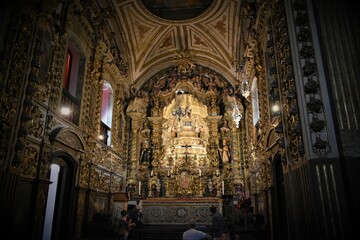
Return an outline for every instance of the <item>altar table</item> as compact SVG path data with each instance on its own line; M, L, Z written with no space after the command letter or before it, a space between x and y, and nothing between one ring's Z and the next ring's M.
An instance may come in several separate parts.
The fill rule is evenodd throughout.
M214 205L217 206L219 211L222 212L222 198L214 198L206 197L202 198L196 197L197 198L185 197L183 198L149 198L145 200L140 200L141 210L144 215L144 223L169 224L183 224L188 223L189 219L194 218L198 224L211 224L210 206Z

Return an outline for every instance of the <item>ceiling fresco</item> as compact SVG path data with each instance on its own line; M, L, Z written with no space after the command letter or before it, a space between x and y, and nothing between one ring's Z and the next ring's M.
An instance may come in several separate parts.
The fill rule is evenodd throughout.
M212 4L213 0L141 0L141 3L154 15L164 19L171 20L184 20L191 19L197 17L203 13Z
M191 64L204 66L210 68L219 73L227 79L231 85L236 86L236 61L239 50L240 28L241 22L240 11L242 0L199 0L195 1L137 0L117 1L113 0L116 13L116 32L120 32L124 46L126 59L129 67L129 84L136 85L137 90L151 77L159 71L168 67L175 66L184 60L191 61ZM153 14L168 14L173 11L188 12L186 18L192 18L184 21L170 21L156 16Z

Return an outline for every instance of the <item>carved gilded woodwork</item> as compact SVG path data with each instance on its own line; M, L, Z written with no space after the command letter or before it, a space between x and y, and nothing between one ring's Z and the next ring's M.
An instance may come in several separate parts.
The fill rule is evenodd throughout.
M92 167L90 174L90 188L95 190L105 192L109 192L110 188L110 174L106 172L101 170L94 167Z
M25 148L24 152L23 157L24 155L22 166L22 174L26 176L33 177L35 177L36 174L37 160L39 152L38 153L38 148L29 145Z
M177 68L178 73L186 73L193 70L196 66L195 62L194 61L195 56L194 55L189 49L182 49L180 50L175 52L176 56L175 54L174 58L176 62L175 65Z
M112 175L111 178L111 187L110 191L113 192L121 192L123 188L124 182L123 177L121 176L116 175Z
M5 51L3 56L8 56L9 60L2 63L4 67L2 69L1 76L3 77L1 81L5 91L2 91L0 112L2 129L4 136L3 136L0 144L2 151L0 162L1 166L5 164L6 158L11 161L13 165L18 166L22 160L19 155L20 151L24 150L25 144L25 137L26 133L24 127L20 126L22 132L16 140L15 155L7 153L9 149L14 149L9 141L11 134L10 128L12 127L16 128L14 125L14 120L18 118L15 116L21 116L21 112L19 112L19 106L23 104L20 97L21 92L26 88L26 71L27 69L26 64L28 60L28 40L34 38L32 31L35 25L35 21L31 14L27 13L22 15L22 18L19 18L20 22L17 22L14 17L14 22L9 23L18 31L9 31L5 40L5 44L8 48L7 49L12 52L12 56L10 58L10 52ZM28 96L32 94L32 88L31 85L27 88L26 94L28 95L25 99L29 98Z
M129 189L138 188L137 182L141 181L141 191L142 197L151 196L151 188L155 189L151 179L158 178L161 191L156 192L156 196L221 196L223 190L221 182L225 178L228 189L226 193L230 194L236 190L231 189L241 183L239 175L241 171L240 154L238 149L239 141L238 130L232 120L231 115L233 107L237 104L242 109L240 101L235 104L234 92L232 88L222 76L212 70L197 66L193 66L185 72L178 71L176 67L171 67L153 76L139 89L133 88L133 98L126 111L132 119L132 136L139 136L139 138L132 138L130 174ZM150 162L140 162L140 149L147 141L152 149L153 157ZM225 141L230 148L231 156L228 162L222 161L219 152L219 142ZM173 109L187 110L187 112L177 116ZM211 192L207 185L208 180L213 184ZM154 93L147 96L148 89ZM148 190L143 192L143 188Z
M79 183L80 187L86 188L90 187L89 182L90 176L90 172L92 164L89 162L82 161L80 165L80 172Z
M53 142L55 140L60 142L66 145L71 148L80 150L84 149L84 144L82 141L82 139L80 139L77 133L72 130L68 129L64 129L60 127L59 128L52 130L54 131L50 134L50 138Z
M291 59L290 50L288 44L288 36L286 30L287 26L284 22L281 29L276 32L280 39L279 45L280 49L279 61L283 63L280 68L279 78L279 85L280 89L283 94L283 103L284 108L282 113L285 117L285 119L291 120L288 122L282 121L283 127L283 137L289 139L290 143L289 146L286 146L280 142L280 146L290 149L291 155L289 155L289 160L294 161L300 160L295 156L298 149L293 147L298 145L299 138L291 135L291 125L297 125L296 121L298 119L297 115L290 116L290 109L296 107L296 101L290 97L296 91L293 79L293 71L291 65L292 64ZM291 121L294 123L289 122Z
M80 235L83 224L93 220L93 214L113 212L111 193L126 190L137 197L160 198L153 204L161 207L151 207L148 215L160 216L162 223L194 213L203 216L208 206L195 207L187 199L215 197L220 203L222 194L239 194L245 186L247 193L256 194L255 213L267 213L266 204L278 191L271 189L270 166L279 154L284 170L286 186L294 186L292 176L305 173L296 169L306 169L307 160L337 161L331 142L334 135L327 99L328 92L326 86L331 83L336 96L336 84L346 85L333 76L328 82L323 76L320 55L325 48L325 56L332 56L326 41L310 34L316 31L312 12L307 11L312 1L217 1L207 14L217 11L216 16L207 15L196 19L196 28L189 22L180 23L174 27L157 19L148 22L143 11L137 11L140 1L134 0L113 2L121 16L112 22L113 9L100 8L98 1L76 1L44 2L47 11L37 16L33 8L21 7L27 14L15 13L4 21L9 32L3 34L2 65L0 69L1 89L0 166L13 172L3 178L10 195L5 196L5 206L10 206L13 198L20 199L17 193L18 183L40 183L42 187L28 190L37 194L35 216L45 207L49 168L54 153L66 154L80 165L76 172L76 186L74 199L78 200L75 232ZM78 40L78 47L83 49L85 62L83 81L80 121L78 127L67 121L59 113L67 41ZM101 104L102 82L109 79L113 83L115 99L112 132L113 145L108 147L98 141ZM173 116L174 96L179 89L192 96L189 107L193 109L185 126L186 113ZM248 91L255 78L257 82L260 119L254 127L253 110L249 93L240 89L242 82ZM231 112L234 104L233 95L238 99L237 105L243 107L243 118L238 129L232 121ZM83 137L84 142L71 135L59 135L55 139L47 134L61 126L74 130ZM154 158L149 162L140 162L140 151L145 140L150 143ZM158 204L168 197L177 197L188 204L182 207ZM345 110L339 118L341 127L350 129L355 120L342 123L353 112ZM219 150L228 145L231 151L230 161L220 159ZM282 106L281 113L273 113L268 108L277 102ZM122 56L130 58L131 72L127 72L128 63ZM324 63L331 68L335 63L324 58ZM193 128L195 121L203 126L203 130ZM318 35L327 33L325 24ZM312 182L300 181L299 188ZM195 108L202 109L200 116L196 116ZM179 123L176 134L170 130ZM285 194L286 200L293 195L291 191ZM330 15L316 16L322 25L321 19ZM33 226L42 226L40 218ZM322 49L316 44L318 40L324 45ZM244 61L235 60L245 54ZM45 38L49 44L42 49ZM127 50L120 54L120 46ZM352 95L344 104L352 102ZM288 162L295 168L287 169ZM78 160L79 152L83 156ZM121 41L114 41L121 36Z
M242 159L239 163L240 173L241 178L237 180L237 187L242 190L244 185L247 192L259 192L270 185L270 178L263 176L268 176L270 169L265 163L268 160L264 157L266 153L262 146L266 143L265 132L270 126L269 100L267 78L265 70L264 51L269 43L267 43L268 35L268 23L270 8L274 5L269 1L264 1L258 6L257 19L257 24L252 25L252 30L249 34L247 50L247 55L243 62L243 66L244 78L250 81L249 86L253 84L255 78L257 82L257 87L259 107L259 119L256 126L253 125L253 107L250 100L246 102L246 108L248 111L245 117L244 125L240 126L244 129L240 134L241 141L241 155ZM270 98L275 101L279 99L277 90L278 84L274 80L272 87L276 90L270 91ZM266 166L264 169L258 167L259 165ZM274 75L275 67L270 74ZM253 152L256 147L257 155Z
M122 119L123 125L116 121L113 126L115 143L112 150L96 140L100 118L101 102L95 100L101 98L103 82L106 76L119 74L112 61L117 58L108 54L112 39L105 39L109 32L108 28L97 28L94 35L90 34L93 30L91 25L81 18L75 4L70 11L73 15L67 26L77 30L81 25L85 29L80 40L84 44L89 44L93 47L85 54L91 55L85 71L82 104L82 110L79 129L81 130L86 143L86 151L80 165L79 182L81 187L101 191L118 191L124 188L127 168L127 158L129 157L129 175L126 179L127 189L135 193L139 190L147 189L145 193L151 196L152 186L156 183L156 196L163 194L167 196L222 196L222 180L227 188L227 194L232 194L239 185L245 185L245 176L244 169L253 168L258 170L257 184L261 189L266 186L267 168L260 164L256 165L254 161L262 158L265 150L258 147L259 155L248 155L245 148L254 143L250 132L246 132L250 125L252 116L249 112L241 122L238 130L230 118L234 102L231 96L237 96L228 80L216 72L208 68L192 64L191 58L177 66L165 69L146 81L144 85L139 84L130 97L125 100L125 87L119 84L123 79L115 84L115 102L114 115L116 119ZM35 97L38 101L52 105L49 112L55 116L49 125L52 129L63 123L59 121L54 111L61 95L61 83L64 46L68 36L65 34L54 41L54 63L50 67L52 74L46 84L37 85ZM176 138L171 136L170 126L178 122L176 118L170 120L169 115L165 117L164 110L174 108L173 102L175 91L181 88L192 95L191 107L201 109L200 118L193 113L192 123L196 122L205 128L201 132L191 128L187 129L180 120L181 130ZM40 107L29 106L24 112L24 120L29 119L24 126L29 135L40 140L46 116ZM154 155L151 164L139 163L140 146L145 141L151 143ZM218 151L224 139L228 143L232 152L231 160L227 163L222 163ZM259 60L262 56L260 52L252 51L254 58L249 60L247 68L255 68L258 75L264 74L261 69ZM58 141L65 142L75 148L81 148L81 144L69 136L58 136ZM220 24L225 23L226 15L216 22L215 30L223 37L225 33ZM296 118L292 118L293 134L298 136L299 131ZM251 43L253 48L259 43L255 31ZM322 127L321 121L314 121L312 128L316 130ZM51 95L46 91L48 82L55 86ZM83 10L89 13L101 14L89 6ZM251 111L251 104L239 102L236 105L243 107L242 103ZM280 54L285 60L288 53L286 49ZM132 129L128 131L129 125L126 118L130 116ZM289 90L287 96L294 96L296 92ZM259 108L265 108L267 102L262 102ZM182 55L179 60L184 60L188 55ZM209 179L211 183L213 192L209 190ZM123 133L122 137L116 136L119 131ZM31 163L31 153L26 161ZM308 56L308 51L304 51L303 56ZM191 145L193 149L181 147ZM138 189L140 180L143 188ZM265 77L257 76L263 82ZM149 89L153 90L152 94L148 94ZM250 72L249 78L255 74ZM268 114L261 112L263 117ZM267 96L261 96L264 100ZM115 175L110 174L115 171Z

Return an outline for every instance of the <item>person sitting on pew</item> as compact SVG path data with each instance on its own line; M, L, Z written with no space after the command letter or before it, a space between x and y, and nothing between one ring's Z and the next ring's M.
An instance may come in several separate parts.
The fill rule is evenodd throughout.
M210 240L213 238L208 234L206 233L196 229L196 222L194 219L190 219L189 221L189 225L190 229L189 229L183 233L182 240Z

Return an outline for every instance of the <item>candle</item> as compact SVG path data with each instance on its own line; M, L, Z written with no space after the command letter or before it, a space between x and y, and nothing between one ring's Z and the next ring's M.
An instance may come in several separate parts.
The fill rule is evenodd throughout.
M222 181L222 195L224 195L224 181Z
M139 188L138 186L139 195L141 195L141 181L139 181Z

